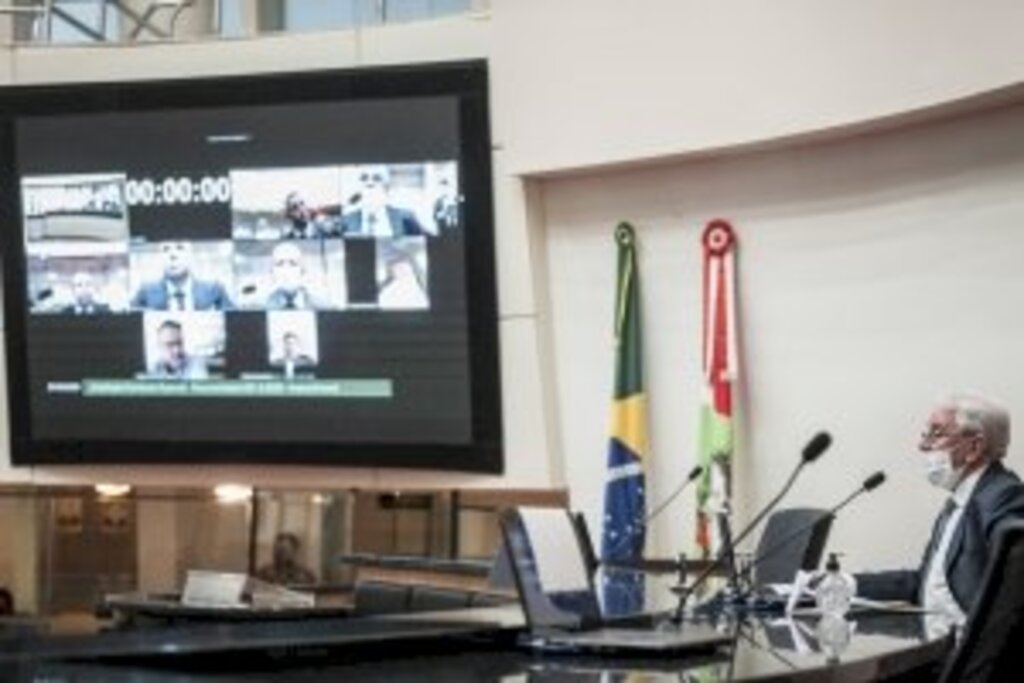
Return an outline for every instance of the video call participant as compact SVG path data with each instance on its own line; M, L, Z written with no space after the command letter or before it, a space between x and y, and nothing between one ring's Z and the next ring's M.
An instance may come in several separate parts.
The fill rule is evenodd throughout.
M443 232L457 228L459 223L459 210L458 199L452 179L446 175L438 181L439 193L434 202L432 212L435 223L439 232Z
M378 304L383 308L425 308L429 305L426 292L426 275L413 250L390 240L379 240L377 245L382 274L379 278L379 287Z
M142 284L132 299L132 307L151 310L199 311L204 310L227 310L232 308L232 303L227 292L220 282L196 279L192 274L192 245L186 242L164 242L158 247L163 260L163 274L159 280Z
M156 360L149 369L150 378L171 379L208 379L208 372L205 359L188 354L186 350L183 326L180 322L173 320L166 320L159 325L156 331L156 337L158 356Z
M303 345L301 339L295 331L288 330L282 335L281 344L281 354L275 361L279 363L292 363L298 365L310 365L315 363L314 359L303 350Z
M324 303L315 297L306 283L306 273L303 253L295 243L284 242L275 246L271 254L271 262L273 287L266 300L266 308L272 310L294 310L324 308Z
M109 313L111 307L97 300L96 293L96 284L92 275L84 271L79 271L72 276L71 287L73 301L61 311L64 313L78 315L85 315Z
M289 222L288 226L282 236L286 239L308 239L320 237L337 236L341 234L339 224L342 210L340 205L327 205L316 207L310 207L299 192L291 192L286 196L284 213Z
M932 614L944 617L944 626L963 625L979 592L981 581L998 531L1005 522L1024 517L1024 483L1002 464L1010 439L1010 418L1007 411L993 402L979 397L957 395L943 401L934 407L928 419L919 444L926 477L930 484L949 492L950 496L936 521L918 569L856 574L857 595L871 599L906 601L920 604Z
M389 238L425 235L426 231L413 212L389 203L390 173L385 166L368 166L363 168L359 176L361 191L359 195L358 208L345 214L343 218L343 232L346 237L355 236Z
M301 542L296 534L288 532L281 532L276 535L273 547L272 562L259 568L256 573L256 578L271 583L286 585L308 585L316 583L316 576L311 570L299 563L298 556Z
M303 344L299 335L295 331L289 330L282 335L281 342L280 355L272 360L272 364L282 366L286 378L293 378L296 368L315 365L315 359L303 350Z

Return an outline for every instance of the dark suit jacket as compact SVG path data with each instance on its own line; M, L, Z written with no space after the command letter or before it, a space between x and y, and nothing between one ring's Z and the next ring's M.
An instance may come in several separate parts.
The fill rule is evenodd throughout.
M979 592L981 581L1000 525L1011 520L1024 518L1024 485L1016 475L997 461L992 463L981 477L964 508L959 524L952 538L945 565L946 576L951 592L963 611L968 612ZM871 599L919 602L929 562L939 541L937 537L937 520L920 565L916 570L900 570L856 575L859 595Z
M425 230L414 214L409 210L387 205L386 210L392 229L392 237L418 236L425 234ZM366 229L363 225L363 213L359 211L354 211L343 216L343 236L373 236L365 233Z
M226 310L232 308L232 303L225 289L219 282L199 280L192 277L191 282L191 296L194 310ZM170 306L167 288L163 279L152 282L144 283L135 294L132 300L132 307L153 310L169 310Z

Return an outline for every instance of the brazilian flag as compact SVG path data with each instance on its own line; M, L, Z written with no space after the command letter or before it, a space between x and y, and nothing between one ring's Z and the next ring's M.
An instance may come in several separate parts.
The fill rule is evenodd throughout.
M636 560L642 558L645 541L645 478L643 461L648 449L646 408L641 351L642 343L635 233L632 226L624 222L616 228L615 237L618 249L617 291L614 323L616 356L615 383L612 409L602 539L602 559L607 562ZM604 612L612 616L642 611L644 602L643 575L637 572L618 572L606 570L603 577Z

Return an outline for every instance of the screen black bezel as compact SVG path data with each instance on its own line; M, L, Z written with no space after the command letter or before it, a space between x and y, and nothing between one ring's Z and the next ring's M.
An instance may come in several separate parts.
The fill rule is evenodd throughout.
M5 329L8 374L7 393L12 465L153 464L304 464L444 470L500 474L504 471L488 87L487 63L481 60L456 63L156 81L6 87L0 94L0 222L2 233ZM458 99L461 179L466 223L480 228L466 232L466 282L471 381L471 442L464 445L425 443L395 445L378 443L300 444L289 446L278 443L123 440L45 440L32 435L27 367L26 265L14 122L34 116L366 100L453 95Z

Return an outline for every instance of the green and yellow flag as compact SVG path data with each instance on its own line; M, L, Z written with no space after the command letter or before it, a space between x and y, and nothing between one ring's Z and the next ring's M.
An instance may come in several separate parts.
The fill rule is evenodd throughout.
M616 228L615 237L618 249L617 287L614 325L615 337L615 381L611 417L611 430L607 461L608 475L605 492L602 544L602 559L607 562L642 558L645 540L645 478L643 461L648 451L646 401L643 380L641 321L635 233L632 225L623 222ZM605 573L603 580L604 609L606 614L625 614L642 611L644 602L643 577L636 573Z

